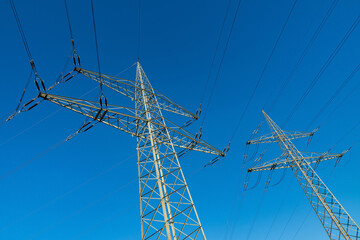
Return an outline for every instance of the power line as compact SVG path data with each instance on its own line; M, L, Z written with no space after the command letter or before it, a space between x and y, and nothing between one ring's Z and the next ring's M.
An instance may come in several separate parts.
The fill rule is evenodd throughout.
M321 126L336 112L346 101L355 91L359 89L360 85L360 81L356 86L351 89L351 90L333 110L325 117L325 120L318 126Z
M100 62L99 53L98 44L97 35L95 19L95 15L94 11L93 0L91 0L92 17L93 21L93 26L95 41L96 49L97 59L99 73L100 79L101 82L101 71Z
M249 190L248 185L247 187L248 181L248 175L246 175L243 185L243 189L242 194L240 197L240 201L237 207L236 207L238 200L238 194L235 195L230 214L229 220L227 224L224 239L226 240L228 235L229 230L230 232L229 239L232 239L233 233L234 235L235 228L238 222L240 214L239 213L241 209L244 197L245 197L245 192ZM244 155L241 169L241 173L244 169L245 165L247 161L248 151L248 144L247 146ZM251 138L258 133L263 123L262 120L256 129L255 129L249 139ZM240 189L241 179L241 174L240 174L238 182L236 189ZM262 152L259 156L263 156L266 151L268 150L269 146L269 144ZM251 159L254 158L258 151L258 144L256 148L256 149L251 158ZM233 223L231 227L230 226L230 221L233 216L233 214L235 214L235 218ZM261 176L260 174L259 176L256 185L257 186L259 179L260 181ZM259 161L262 158L260 157ZM246 170L247 174L249 173Z
M68 24L70 36L72 41L73 41L74 37L73 39L73 34L71 25L69 13L67 4L67 0L64 0L64 2L66 13Z
M274 99L271 103L269 109L270 112L274 106L277 102L290 81L305 57L311 48L328 19L332 13L337 4L339 0L334 0L327 12L325 16L323 18L320 24L317 28L315 32L305 48L297 62L286 79L283 83L279 91Z
M102 107L102 100L104 97L105 105L107 105L107 101L106 98L103 93L103 87L102 89L103 82L101 74L100 60L99 55L98 43L97 34L96 28L95 17L94 9L93 0L91 0L91 6L92 14L93 26L95 42L96 48L97 60L99 75L100 94L100 98L99 99L101 107Z
M357 66L351 73L343 82L337 89L334 93L330 98L322 107L310 122L306 128L310 128L311 126L320 116L326 109L334 100L341 92L346 86L350 81L357 73L360 69L360 64L357 65ZM324 123L323 121L322 125Z
M30 62L33 61L33 60L28 43L26 39L25 34L22 27L17 11L14 3L13 0L9 0L9 2L11 6L19 31L24 45L26 51Z
M235 13L227 39L223 53L220 61L219 65L213 85L209 96L207 105L205 111L201 126L203 126L205 120L207 115L208 109L211 103L212 98L214 93L216 84L219 77L223 62L224 59L227 51L230 40L233 30L236 20L240 7L242 0L239 0L236 9Z
M228 0L228 2L224 18L222 24L221 29L218 36L217 42L212 60L210 66L208 76L206 80L206 81L200 104L202 105L204 101L210 79L212 71L214 65L218 50L220 45L221 39L225 25L228 15L231 3L231 0Z
M22 27L21 22L19 17L14 3L13 0L9 0L10 5L19 31L29 60L31 66L31 70L28 78L25 84L24 90L23 91L21 95L17 106L15 110L12 115L10 115L6 121L10 120L11 119L17 115L21 105L26 92L33 74L35 75L35 82L37 85L37 79L40 79L42 85L44 90L46 91L43 81L38 77L36 67L32 56L30 50L25 34Z
M264 74L265 73L267 69L271 59L275 51L282 36L291 16L296 5L298 0L295 0L287 17L283 25L276 41L266 62L262 71L250 96L243 111L237 124L236 125L235 129L230 141L232 141L236 134L244 117L251 102L257 90L259 85L263 78Z
M331 63L345 43L350 36L353 32L359 23L360 21L360 16L358 16L353 23L342 39L337 46L323 65L322 67L303 94L294 107L288 116L283 125L285 126L289 121L302 103L309 94L319 80L322 75Z

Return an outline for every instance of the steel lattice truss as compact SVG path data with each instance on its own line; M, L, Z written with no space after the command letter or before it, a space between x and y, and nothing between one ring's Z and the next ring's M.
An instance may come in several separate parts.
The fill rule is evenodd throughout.
M197 135L192 134L165 118L162 114L162 110L194 119L198 117L153 89L141 66L137 63L136 81L118 78L77 68L76 71L93 80L100 82L104 85L129 98L135 102L135 108L110 105L104 107L101 103L44 93L40 93L39 97L86 116L95 121L101 122L137 137L140 203L141 227L141 235L143 240L148 239L206 239L205 235L198 216L178 160L178 154L175 148L182 148L181 152L193 150L221 156L225 155L224 153L204 141Z
M180 166L170 133L165 126L165 120L161 114L161 109L158 103L157 98L145 74L140 66L138 66L136 79L137 87L135 91L135 95L136 115L141 118L152 120L151 122L147 121L142 121L138 123L139 134L137 146L138 152L138 163L140 180L141 224L143 239L147 239L153 236L157 239L164 237L171 239L196 239L200 233L202 239L206 239L204 233L188 188Z
M75 70L80 73L87 77L91 78L91 79L100 83L101 80L102 84L119 93L129 98L135 102L135 92L140 89L136 82L132 80L129 80L108 75L102 73L100 79L99 73L75 67ZM157 97L157 102L160 109L166 111L171 112L191 118L198 119L198 116L195 115L170 99L152 88L152 92L148 89L144 90L150 94L155 94Z
M307 136L311 134L297 133L289 133L282 130L270 118L264 111L263 113L272 132L271 134L248 142L248 144L254 144L266 142L276 142L283 152L282 156L278 158L251 168L247 171L255 171L270 170L282 168L291 168L298 181L311 204L331 240L345 239L348 240L360 240L360 232L359 227L346 211L320 178L313 169L310 164L316 162L342 157L343 154L315 153L300 152L291 141L291 139L299 138L295 136Z

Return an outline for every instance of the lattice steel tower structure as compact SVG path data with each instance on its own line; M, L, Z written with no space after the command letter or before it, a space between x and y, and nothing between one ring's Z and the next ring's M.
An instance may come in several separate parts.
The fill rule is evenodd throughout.
M187 184L179 162L177 148L182 148L180 155L187 151L194 150L224 157L224 153L200 139L200 134L193 135L170 121L162 115L162 111L170 112L187 117L194 120L199 117L153 89L139 62L137 62L136 75L136 81L123 79L86 70L76 67L76 74L81 74L127 97L135 103L135 108L124 107L112 105L106 105L90 101L54 95L42 92L39 97L52 102L88 117L94 121L103 123L137 137L138 166L141 226L141 239L165 239L169 240L192 239L207 239L201 224Z
M305 137L310 137L314 133L308 133L285 131L280 128L263 110L263 114L272 133L248 141L247 144L273 143L274 142L278 144L283 153L280 157L258 165L248 169L248 172L270 170L285 168L290 168L294 174L316 213L328 235L331 240L345 239L346 240L360 240L360 232L359 227L346 211L313 169L310 164L332 159L342 157L344 153L340 154L319 153L307 152L300 152L290 140Z

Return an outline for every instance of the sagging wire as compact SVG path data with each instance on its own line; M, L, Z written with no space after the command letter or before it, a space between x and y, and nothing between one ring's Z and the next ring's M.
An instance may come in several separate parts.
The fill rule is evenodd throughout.
M263 123L263 121L261 121L258 126L252 133L250 137L248 139L246 143L245 151L243 156L243 160L242 163L243 167L249 162L253 161L258 152L259 146L259 144L256 144L255 149L255 150L252 154L250 158L251 159L248 159L248 155L250 146L250 142L253 137L257 134L261 127Z
M275 162L271 167L268 175L266 181L265 185L265 189L268 189L271 182L273 173L277 165Z
M267 187L268 188L274 187L280 184L284 179L286 175L287 169L288 168L284 168L283 171L282 175L279 180L275 183L274 184L270 184L270 181L269 184Z
M259 148L259 144L256 144L255 146L255 150L253 152L251 156L247 161L248 162L243 163L245 164L254 160L258 152ZM247 146L250 146L250 144L247 144Z
M243 156L242 166L244 167L245 165L248 161L247 162L249 147L251 145L247 144L246 145L245 150Z
M269 174L265 185L265 189L269 189L268 188L274 187L280 184L285 177L287 168L284 168L282 175L279 180L275 183L273 184L269 184L271 183L273 171L275 170L278 164L276 161L271 167L270 169L270 173ZM289 157L290 156L285 153L284 153L279 157L285 157L285 161L287 162L287 161Z
M256 183L250 188L248 188L250 177L250 175L252 171L249 168L248 170L245 178L244 187L243 191L247 191L256 188L260 182L262 174L262 171L259 171L258 173L258 177ZM268 147L266 148L265 148L257 158L256 158L251 167L255 166L255 164L261 161L264 155L267 151L269 147Z
M245 192L249 190L251 190L255 188L259 185L262 175L262 171L259 171L258 174L257 179L254 185L249 188L248 185L249 187L250 177L250 172L247 172L245 179L243 188L243 192Z

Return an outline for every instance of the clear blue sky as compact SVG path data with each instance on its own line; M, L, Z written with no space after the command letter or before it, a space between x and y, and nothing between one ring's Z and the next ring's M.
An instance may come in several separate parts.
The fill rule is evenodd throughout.
M140 227L135 138L106 126L98 126L53 150L0 182L0 239L39 239L102 239L140 239ZM226 1L187 1L142 0L141 47L140 61L154 88L165 94L191 111L195 111L199 105L226 7ZM246 141L259 122L261 110L266 102L270 102L292 69L326 13L332 1L320 0L299 0L236 136L228 155L221 164L192 173L211 160L211 156L194 152L180 161L208 239L223 239L228 221L233 224L234 218L229 219L234 201L241 202L235 196L241 192L245 172L241 164ZM260 74L292 5L292 1L243 0L204 127L203 139L221 149L228 143L230 137ZM310 210L310 212L296 238L311 240L327 239L325 232L292 173L288 171L286 176L280 184L270 189L259 207L267 173L256 188L246 193L239 211L234 214L239 218L232 239L247 239L254 218L254 227L249 239L265 239L275 215L280 211L267 239L292 239ZM65 138L79 127L83 120L82 116L67 110L61 110L32 127L38 121L58 110L58 106L46 102L0 127L0 175L5 174ZM63 66L71 48L63 1L15 0L16 5L29 45L40 75L48 87L54 82ZM94 0L102 73L116 74L134 63L137 56L138 1L104 1ZM292 109L360 12L360 2L355 0L340 1L276 105L269 115L281 126ZM358 26L351 35L286 127L290 130L311 130L317 127L327 114L353 90L360 80L360 75L356 75L310 129L305 129L313 117L360 62L360 30ZM0 1L1 98L1 116L14 110L30 70L28 60L8 1ZM360 222L360 146L357 145L345 156L329 178L335 160L319 166L318 173L356 222ZM307 150L322 152L334 145L359 119L360 89L356 89L318 131ZM97 65L92 23L90 1L68 0L76 46L84 68L96 71ZM54 90L55 94L78 97L97 85L85 78L78 78ZM359 140L360 128L356 128L334 148L333 152L341 152ZM127 161L49 205L44 205L127 158ZM107 91L110 103L122 105L128 104L127 100ZM224 32L228 34L237 1L233 0ZM280 151L274 147L263 158L270 159L279 155ZM37 93L32 82L26 96L26 101ZM124 188L92 206L86 207L124 185ZM134 79L136 71L132 68L121 76ZM306 150L306 140L300 140L295 142L300 150ZM274 171L273 182L277 181L283 173ZM96 101L96 92L85 97ZM189 128L196 133L199 122ZM220 47L221 54L225 44L225 36ZM216 70L220 59L216 58ZM266 126L261 133L269 131ZM186 121L178 117L177 122ZM41 210L31 213L43 205ZM259 213L255 220L257 208Z

